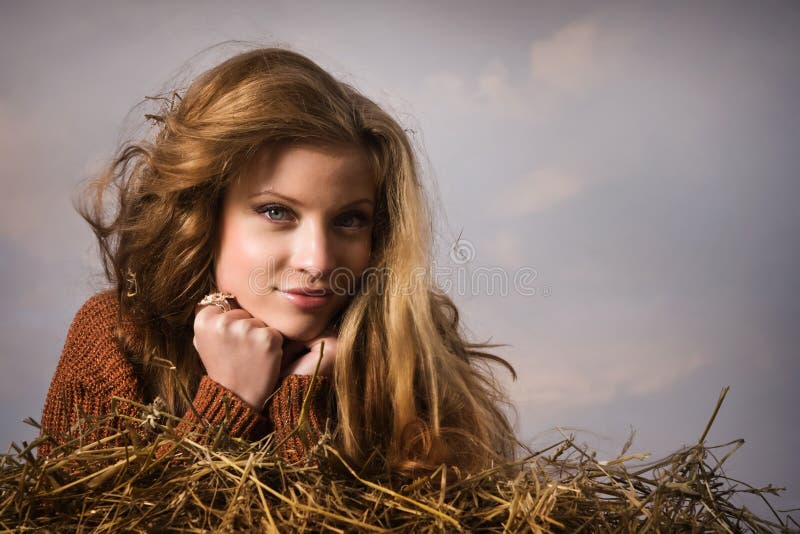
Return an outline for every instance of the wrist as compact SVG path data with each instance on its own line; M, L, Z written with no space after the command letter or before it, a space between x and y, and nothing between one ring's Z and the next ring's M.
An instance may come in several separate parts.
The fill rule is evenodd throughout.
M215 382L238 398L256 412L260 413L263 409L274 387L274 383L268 384L266 390L258 387L249 387L246 385L238 384L236 381L223 378L221 379L209 373L208 377Z

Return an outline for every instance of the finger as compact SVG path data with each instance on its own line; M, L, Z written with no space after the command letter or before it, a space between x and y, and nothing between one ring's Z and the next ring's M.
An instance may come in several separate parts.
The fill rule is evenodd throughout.
M251 327L258 328L269 328L268 325L261 320L252 316L248 313L247 317L240 319L244 323Z
M230 310L232 311L224 312L212 305L203 307L196 315L194 319L195 328L201 325L205 326L215 325L219 328L225 328L234 323L241 320L252 319L251 315L242 309Z
M324 343L324 348L321 349L326 353L327 353L336 347L337 338L333 336L327 336L318 338L311 343L308 347L310 352L314 352L318 354L320 350L323 343Z
M318 352L316 353L308 353L298 358L282 368L280 375L282 377L294 374L303 375L313 375L317 367L318 360L319 362L319 371L320 375L330 375L329 355L325 354L320 362Z
M239 303L236 297L230 297L225 299L226 302L230 310L239 309L243 309ZM225 311L215 304L201 304L198 302L195 307L195 314L199 313L200 310L208 307L212 307L220 311L220 313L224 313Z
M284 354L281 363L281 375L296 374L302 374L294 371L304 360L308 355L308 354L298 356L294 358L289 357L288 355Z
M303 356L295 360L288 362L282 366L280 373L281 378L291 375L295 374L302 375L311 374L305 369L309 366L305 364L307 356Z
M197 306L195 315L214 316L229 315L234 318L250 318L253 316L242 308L232 309L228 311L224 311L217 306L212 304L208 305Z
M284 341L282 334L277 329L271 328L262 321L252 317L236 318L232 312L228 312L217 320L217 325L223 330L240 335L254 335L261 339L274 339L273 343L276 343L279 347Z
M274 338L278 343L278 345L282 346L285 340L283 335L278 329L268 326L264 326L265 330L266 330L270 337Z
M226 312L215 304L201 304L197 303L195 307L195 315L199 315L201 312L205 312L206 315L215 314L221 314Z

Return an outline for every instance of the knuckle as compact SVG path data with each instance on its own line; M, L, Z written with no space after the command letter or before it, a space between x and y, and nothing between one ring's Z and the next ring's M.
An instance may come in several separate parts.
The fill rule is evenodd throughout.
M206 320L206 314L203 313L203 310L200 310L199 312L195 314L194 322L194 326L196 327L200 327L205 324Z
M260 343L267 341L268 338L266 332L264 332L264 329L257 328L253 328L248 332L249 338L255 342Z
M217 314L216 320L217 324L222 328L227 330L231 330L235 328L233 327L239 328L236 324L242 322L240 317L232 312L228 312L224 313Z
M214 330L219 334L225 334L229 331L230 325L230 321L224 318L224 316L220 316L215 320L213 324L214 326Z
M269 327L264 328L265 334L267 336L267 340L270 344L270 346L278 345L282 344L283 340L283 336L277 329Z
M242 336L246 336L250 330L250 326L246 320L231 318L229 318L227 323L229 330L237 335Z

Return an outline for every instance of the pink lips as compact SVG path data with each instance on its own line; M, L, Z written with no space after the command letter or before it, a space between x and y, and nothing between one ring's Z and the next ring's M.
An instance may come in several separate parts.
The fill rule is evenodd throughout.
M319 288L298 287L279 291L287 300L300 308L309 310L323 307L331 301L334 295L331 289Z

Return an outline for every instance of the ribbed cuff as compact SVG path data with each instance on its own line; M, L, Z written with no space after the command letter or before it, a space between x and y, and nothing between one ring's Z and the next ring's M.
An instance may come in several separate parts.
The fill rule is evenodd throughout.
M329 411L328 398L330 390L330 379L326 376L317 376L309 398L307 417L308 428L300 429L283 444L279 452L283 458L290 462L296 462L304 459L307 455L309 446L315 444L324 431L326 419L330 416ZM299 425L303 401L313 378L309 375L288 375L283 380L268 404L268 417L275 430L275 438L278 443L282 441Z
M204 420L213 425L226 423L230 436L257 439L265 435L268 427L267 419L255 411L243 400L233 392L216 382L205 374L201 380L193 402L194 409ZM196 423L197 419L194 413L190 408L184 417L188 421ZM229 399L226 413L226 398Z

